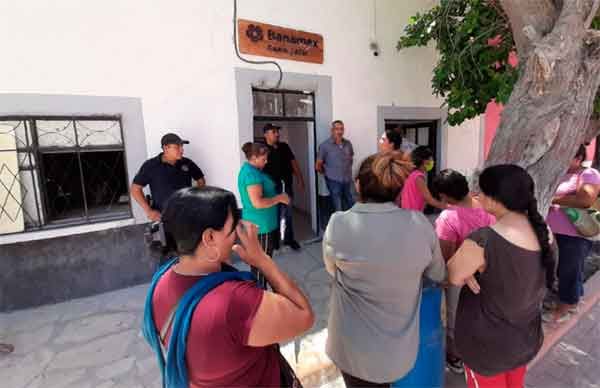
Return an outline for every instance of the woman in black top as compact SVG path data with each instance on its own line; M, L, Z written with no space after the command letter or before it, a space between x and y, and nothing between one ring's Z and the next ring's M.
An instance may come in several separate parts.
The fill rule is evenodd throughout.
M541 307L547 283L553 281L554 263L550 250L549 232L544 220L538 212L533 180L525 170L515 165L499 165L485 169L479 179L481 205L496 218L497 222L494 226L478 230L469 237L448 263L449 281L456 286L469 285L462 289L457 313L455 329L456 349L464 361L468 386L481 388L524 387L526 364L535 357L543 342Z

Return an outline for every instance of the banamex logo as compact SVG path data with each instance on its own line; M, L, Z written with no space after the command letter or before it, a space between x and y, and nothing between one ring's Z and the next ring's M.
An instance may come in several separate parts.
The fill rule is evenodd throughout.
M247 37L253 42L255 43L264 39L264 37L263 32L261 27L253 24L250 24L247 28L246 33Z

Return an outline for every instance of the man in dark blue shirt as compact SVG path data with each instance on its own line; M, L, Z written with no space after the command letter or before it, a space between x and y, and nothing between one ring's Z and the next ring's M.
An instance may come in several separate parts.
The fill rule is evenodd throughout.
M200 168L190 159L183 157L183 144L189 144L189 141L183 140L176 134L170 133L163 136L161 140L162 153L144 162L134 179L131 188L131 195L143 209L149 219L153 221L159 221L161 212L170 196L179 189L192 186L194 180L200 188L205 185L204 175ZM152 206L146 199L142 188L149 184L152 197Z

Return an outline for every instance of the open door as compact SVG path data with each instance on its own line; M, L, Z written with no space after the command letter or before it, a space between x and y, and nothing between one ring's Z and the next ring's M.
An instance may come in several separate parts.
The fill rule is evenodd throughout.
M280 91L253 89L254 131L254 141L264 141L262 129L266 123L271 123L281 127L280 134L280 141L285 142L289 145L299 165L305 184L305 189L301 191L296 178L294 182L293 216L295 238L301 242L310 241L319 235L317 205L317 179L314 165L316 158L316 138L314 96L313 92L284 90Z

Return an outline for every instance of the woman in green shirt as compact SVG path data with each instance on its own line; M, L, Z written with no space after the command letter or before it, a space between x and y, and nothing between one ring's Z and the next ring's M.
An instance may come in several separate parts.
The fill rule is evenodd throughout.
M267 174L262 171L267 163L268 155L268 149L265 144L248 142L241 148L247 159L241 169L238 178L238 184L242 205L242 219L251 222L258 227L260 243L267 255L272 257L279 221L278 204L288 205L290 200L287 194L277 194L275 184ZM265 279L256 271L252 269L257 276L260 285L265 285Z

